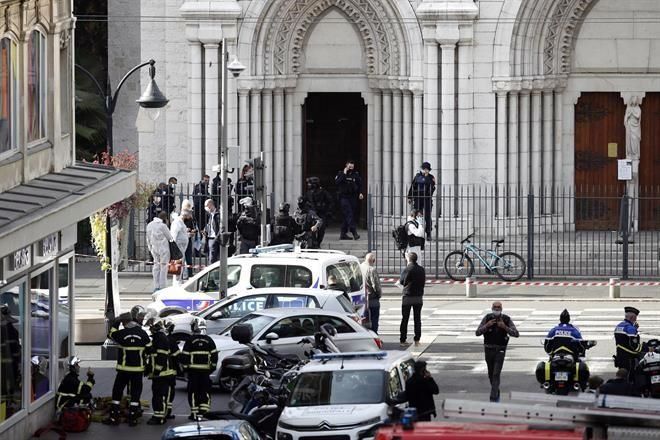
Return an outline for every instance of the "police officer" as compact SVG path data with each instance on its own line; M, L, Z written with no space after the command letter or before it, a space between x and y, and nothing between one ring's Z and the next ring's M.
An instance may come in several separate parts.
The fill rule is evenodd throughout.
M152 381L152 406L154 414L147 424L152 425L161 425L165 423L166 419L168 402L171 400L169 395L171 391L171 379L176 377L176 365L173 359L178 349L173 353L171 344L164 327L164 323L160 320L155 320L150 327L152 338L152 343L147 349L148 362L146 372Z
M189 420L196 420L198 416L203 416L210 408L210 396L209 392L211 385L209 376L216 368L218 360L218 352L214 342L210 337L206 335L206 324L204 320L196 317L191 323L192 336L185 344L180 356L180 361L184 370L187 374L188 382L188 399L191 410Z
M302 196L298 198L297 203L298 207L294 214L294 219L297 224L299 233L296 237L299 240L301 248L315 249L319 248L318 235L317 237L318 232L324 223L319 216L311 209L308 202Z
M356 171L354 161L348 160L345 165L344 169L339 171L335 178L335 182L337 186L338 196L343 217L340 238L342 240L350 240L351 238L347 235L349 230L352 233L354 241L360 238L357 232L356 227L356 220L358 201L363 199L363 195L361 192L361 178L358 171Z
M549 332L544 342L544 348L546 352L551 355L562 350L571 352L576 360L580 356L584 353L584 349L582 345L582 335L578 328L574 326L570 323L570 313L565 308L560 315L560 324L552 328Z
M80 359L76 356L71 356L67 362L69 370L62 380L57 390L56 407L56 411L61 411L62 409L84 404L89 404L92 398L91 391L95 383L94 376L94 372L89 368L86 374L87 378L84 382L79 379L80 367Z
M173 334L175 326L174 322L169 318L164 320L163 324L166 332L170 348L171 357L170 358L171 366L178 374L182 373L180 362L180 357L181 351L179 348L178 342L176 338ZM168 387L168 395L166 415L166 419L174 419L175 417L172 413L173 403L175 394L176 380L176 375L172 375L167 377Z
M146 351L151 343L148 335L141 327L145 312L143 306L134 306L128 314L123 314L113 322L108 335L118 346L118 354L116 368L117 372L112 391L112 400L110 414L103 422L107 424L116 425L120 423L120 402L123 394L124 388L128 387L130 395L129 415L128 422L129 426L136 426L140 415L140 398L142 391L142 379L145 369ZM123 324L122 330L119 325Z
M323 240L326 228L329 223L333 207L333 202L332 197L328 191L321 187L319 177L310 177L306 179L307 185L307 191L304 197L310 206L321 219L323 223L317 234L319 247Z
M410 204L412 204L413 209L423 211L424 215L425 231L428 239L430 239L432 228L431 214L432 206L432 197L436 189L436 181L434 176L430 174L431 166L429 162L424 162L421 167L421 171L417 173L413 179L411 186L408 192L408 199Z
M641 355L643 346L640 340L638 329L637 318L639 310L633 307L624 307L625 317L623 321L617 325L614 331L614 335L616 346L615 366L618 368L623 368L628 371L629 379L632 383L638 360Z
M245 197L238 202L243 206L243 210L238 218L236 226L241 239L239 254L247 254L251 248L256 247L260 234L260 226L256 208L251 197Z
M293 217L291 217L289 213L290 209L290 205L287 203L281 203L279 206L279 214L276 216L273 228L273 235L269 245L292 244L299 229L298 225Z

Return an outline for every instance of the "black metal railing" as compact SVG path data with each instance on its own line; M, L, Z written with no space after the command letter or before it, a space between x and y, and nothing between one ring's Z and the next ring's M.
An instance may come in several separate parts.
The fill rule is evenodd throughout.
M624 185L608 187L537 188L529 191L515 188L476 185L440 186L433 196L431 239L426 241L420 261L425 267L429 276L446 277L443 265L445 254L462 248L461 240L471 233L475 233L474 243L485 249L490 249L492 240L504 238L505 242L500 250L516 252L524 257L528 268L525 276L529 279L536 277L645 278L660 276L659 266L660 238L660 187L643 187L627 194ZM368 197L369 250L377 253L379 271L385 274L399 274L405 266L403 253L396 248L391 232L398 226L405 223L407 212L414 205L421 206L398 188L392 186L383 188L372 188ZM476 261L476 275L486 275L482 265Z

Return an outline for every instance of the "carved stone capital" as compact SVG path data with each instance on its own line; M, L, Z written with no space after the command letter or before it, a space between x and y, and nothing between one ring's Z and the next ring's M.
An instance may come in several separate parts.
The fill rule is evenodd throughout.
M631 98L636 97L638 98L638 102L640 106L641 105L646 94L646 92L639 92L630 91L626 92L621 92L620 94L624 101L625 105L629 105L631 101Z

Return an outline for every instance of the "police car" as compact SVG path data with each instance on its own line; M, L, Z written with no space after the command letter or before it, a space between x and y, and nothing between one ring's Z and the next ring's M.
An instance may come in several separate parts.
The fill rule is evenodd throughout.
M334 353L315 355L311 362L302 367L285 407L279 419L276 438L280 440L298 440L307 438L314 433L322 433L329 438L337 439L356 440L370 433L372 429L387 418L389 406L403 405L401 398L407 380L414 372L414 360L408 351L382 351L377 352Z
M239 319L250 313L265 309L278 308L310 308L334 311L345 314L358 323L360 318L351 302L343 292L332 290L326 290L306 288L264 288L247 290L239 294L232 294L201 311L175 315L170 317L175 324L174 333L178 340L185 340L190 333L190 324L195 317L200 317L206 320L208 334L217 334Z
M333 277L337 280L336 289L346 292L361 315L366 301L365 288L359 261L355 256L348 255L340 251L303 249L295 248L291 245L281 245L254 249L251 254L240 255L229 258L227 265L228 295L252 289L271 287L289 287L324 289L328 283L328 278ZM154 310L162 317L180 313L202 311L219 300L219 262L215 262L180 286L174 286L159 290L152 295L152 303L146 307Z

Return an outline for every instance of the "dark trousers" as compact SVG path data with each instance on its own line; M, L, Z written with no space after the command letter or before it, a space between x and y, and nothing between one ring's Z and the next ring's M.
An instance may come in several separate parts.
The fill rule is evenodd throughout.
M144 373L138 372L129 372L118 370L115 379L112 391L112 400L111 417L119 418L119 407L123 394L125 388L127 388L130 395L129 418L136 419L140 408L140 398L143 386L142 378Z
M413 309L414 329L414 341L419 341L421 338L421 312L423 304L407 305L403 304L402 307L402 318L400 328L400 342L405 343L407 339L407 330L410 314L411 308Z
M500 377L506 352L506 347L498 346L485 346L484 348L489 380L491 385L490 400L494 401L499 399L500 393L499 387L500 385Z
M378 326L379 316L380 306L375 306L377 307L369 307L368 310L369 317L371 325L370 329L376 333L378 333ZM407 327L407 322L406 325Z
M211 387L211 384L208 370L201 370L197 371L193 370L188 372L188 400L192 415L203 414L209 411L210 407L210 396L209 391Z
M343 220L341 228L341 234L345 234L349 231L353 233L357 233L356 228L356 222L355 217L357 213L357 205L358 203L357 196L340 196L340 205L343 217Z
M249 250L254 248L258 245L256 240L249 240L242 238L241 237L240 243L239 254L249 254Z
M166 415L170 415L172 411L175 394L176 382L176 377L173 375L168 378L168 395Z
M185 259L185 263L188 267L183 271L187 271L188 278L193 276L192 260L193 252L193 247L194 237L191 237L188 242L188 245L185 251L184 257Z
M164 377L154 377L152 381L152 406L155 418L165 418L169 399L170 389L170 379L169 375Z
M220 242L215 238L208 238L207 240L208 248L208 252L209 264L215 263L215 262L219 260L219 246Z
M432 197L415 197L413 200L413 209L418 210L422 210L424 214L425 231L427 235L430 235L432 230L432 218L431 214L432 210Z

